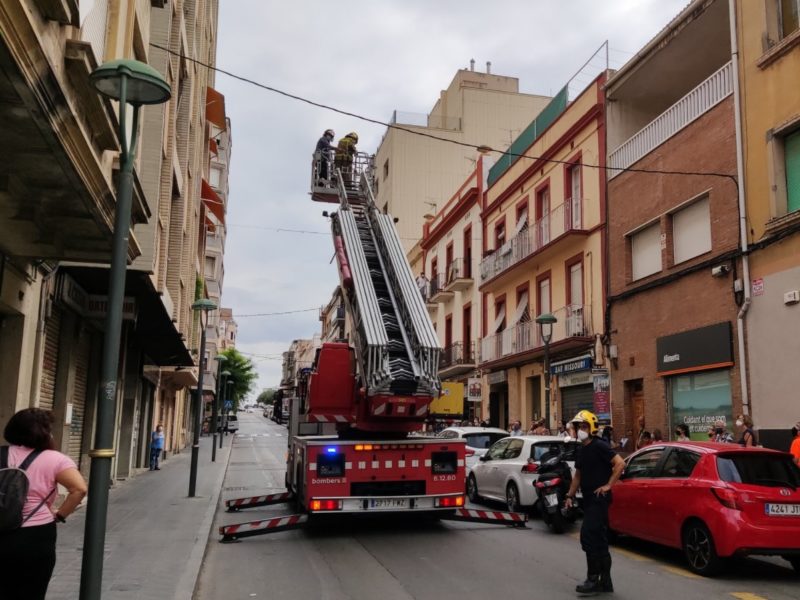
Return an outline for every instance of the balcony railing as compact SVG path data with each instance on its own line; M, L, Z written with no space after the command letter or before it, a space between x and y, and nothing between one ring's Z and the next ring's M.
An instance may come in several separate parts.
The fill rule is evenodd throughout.
M434 303L443 301L452 297L455 294L447 289L447 278L446 273L438 273L431 276L429 284L429 301Z
M481 340L481 355L480 359L482 363L489 362L543 347L540 326L534 321L517 324L501 332L486 337ZM591 335L590 315L586 305L568 305L554 312L557 321L553 326L551 344L566 339L576 337L587 337Z
M609 179L614 177L649 153L722 101L733 92L733 74L730 61L722 67L612 152L609 157Z
M485 281L496 276L535 253L555 239L569 232L583 229L583 199L577 198L567 200L540 219L514 237L480 262L481 281Z
M461 291L469 287L473 283L470 266L468 262L461 258L453 259L447 266L446 273L446 289L449 291Z
M467 344L461 342L457 342L445 347L440 355L440 362L439 366L440 370L459 365L474 365L476 361L475 352L475 346L473 341Z

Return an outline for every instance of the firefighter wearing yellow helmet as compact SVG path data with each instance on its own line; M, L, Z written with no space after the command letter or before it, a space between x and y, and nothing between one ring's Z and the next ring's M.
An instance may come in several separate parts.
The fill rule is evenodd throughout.
M340 170L346 186L350 184L352 180L352 175L354 158L357 152L356 144L358 143L358 136L356 132L351 132L339 140L335 155L335 165L336 169Z
M613 585L610 574L611 566L611 557L608 546L608 511L612 500L611 489L621 475L624 467L624 461L597 435L599 422L598 417L589 410L581 410L571 421L575 429L577 437L582 445L575 463L575 474L567 495L566 506L571 507L578 489L582 491L582 506L584 514L580 535L581 546L586 555L587 571L587 579L576 587L576 592L583 594L593 594L603 592L613 592Z

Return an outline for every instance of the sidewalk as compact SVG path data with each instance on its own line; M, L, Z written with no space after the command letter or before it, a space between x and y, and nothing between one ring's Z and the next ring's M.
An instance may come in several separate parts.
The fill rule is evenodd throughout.
M165 600L191 600L200 569L228 463L233 436L225 436L223 450L217 450L216 463L211 463L211 437L202 437L200 446L196 498L187 498L191 452L191 446L161 464L161 471L144 472L127 481L119 483L110 491L104 561L102 595L104 600L142 599ZM57 561L47 596L47 600L75 600L79 597L81 563L86 509L79 509L58 530Z

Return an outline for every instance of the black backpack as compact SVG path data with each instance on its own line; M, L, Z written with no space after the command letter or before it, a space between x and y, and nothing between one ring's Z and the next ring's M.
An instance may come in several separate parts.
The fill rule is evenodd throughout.
M25 471L36 458L41 454L43 450L33 450L18 467L8 467L9 446L1 446L0 451L0 532L12 531L20 527L38 511L50 497L54 490L29 514L23 518L23 508L27 499L29 484L29 480Z

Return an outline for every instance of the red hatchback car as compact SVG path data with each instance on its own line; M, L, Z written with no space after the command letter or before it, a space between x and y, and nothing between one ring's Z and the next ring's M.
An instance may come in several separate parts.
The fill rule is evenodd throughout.
M800 573L800 471L789 454L761 448L744 448L738 445L697 442L682 443L674 442L648 446L628 457L623 475L614 489L609 518L610 533L629 535L668 546L682 549L692 571L702 575L712 575L720 570L726 557L746 555L781 555Z

